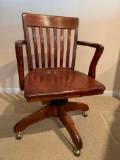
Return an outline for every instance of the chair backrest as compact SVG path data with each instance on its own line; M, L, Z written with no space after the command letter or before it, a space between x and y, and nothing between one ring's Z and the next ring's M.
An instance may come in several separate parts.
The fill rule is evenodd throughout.
M22 16L23 22L23 26L26 43L27 56L28 62L28 66L29 70L33 70L35 68L39 68L58 67L68 67L74 69L75 63L76 52L77 44L78 31L79 19L74 17L51 16L35 14L23 13Z

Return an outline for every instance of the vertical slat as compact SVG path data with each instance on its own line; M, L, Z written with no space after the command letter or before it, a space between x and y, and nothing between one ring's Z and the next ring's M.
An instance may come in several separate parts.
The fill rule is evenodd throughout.
M28 27L24 27L24 30L26 34L25 35L26 43L27 45L26 50L28 63L28 67L29 71L33 70L33 66L32 57L31 50L30 41L29 34Z
M60 38L60 67L63 67L63 61L64 47L64 29L61 29Z
M69 67L70 53L71 39L71 31L72 30L68 29L67 38L67 47L66 60L66 67Z
M35 60L36 68L39 68L39 60L38 51L37 40L35 27L31 27L32 29L33 40L34 48Z
M51 49L50 36L50 28L46 28L46 32L47 40L47 45L48 59L48 67L51 67Z
M57 67L57 29L55 28L53 29L54 35L54 67Z
M72 61L71 68L74 69L75 65L76 52L77 44L78 32L78 28L76 31L75 29L74 35L74 39L73 50Z
M45 66L45 58L44 45L44 41L43 32L43 28L39 27L40 40L41 52L41 59L43 69Z

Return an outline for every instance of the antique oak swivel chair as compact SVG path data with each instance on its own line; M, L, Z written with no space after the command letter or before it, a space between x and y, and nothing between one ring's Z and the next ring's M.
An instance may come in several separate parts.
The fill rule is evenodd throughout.
M74 125L71 120L67 115L66 112L72 111L79 110L83 111L83 115L87 116L86 112L87 112L89 108L87 104L74 102L68 102L68 98L94 95L103 94L105 87L101 83L95 80L96 66L99 59L102 53L104 48L102 45L94 43L90 43L77 40L78 35L79 19L72 17L52 16L35 14L23 13L22 15L23 25L25 40L20 40L15 42L15 45L17 61L19 78L20 89L24 92L24 96L28 102L43 101L50 101L48 105L26 117L19 122L15 125L14 130L16 134L16 139L21 139L21 132L25 130L28 126L34 123L42 120L52 116L54 117L58 117L67 130L72 139L75 146L74 153L76 156L80 156L80 151L82 148L82 141L80 136ZM76 55L76 51L77 45L81 45L95 48L95 52L90 65L89 70L87 75L78 71L74 70L75 64ZM28 72L25 76L24 67L23 45L25 45L26 49L28 68Z

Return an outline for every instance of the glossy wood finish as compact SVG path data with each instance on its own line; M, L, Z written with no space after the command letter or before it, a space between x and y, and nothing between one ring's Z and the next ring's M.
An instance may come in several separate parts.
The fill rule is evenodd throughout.
M78 132L68 116L67 116L66 112L77 110L87 111L89 108L87 104L74 102L69 102L65 104L55 105L52 100L56 100L61 102L65 99L73 97L78 97L85 96L102 94L105 88L103 84L95 80L96 71L96 67L99 59L102 53L104 48L101 44L91 43L81 41L77 41L79 20L78 18L57 16L53 16L23 13L22 15L25 40L21 41L16 41L15 45L17 62L18 67L19 81L20 87L24 92L25 97L29 102L46 100L51 101L47 106L32 114L24 118L24 119L17 123L14 129L15 132L19 132L23 131L30 125L34 123L42 120L49 117L58 117L65 127L70 135L74 144L77 149L82 149L82 141L80 136ZM95 48L95 52L93 58L89 67L88 75L74 70L76 55L76 51L77 45L81 45ZM29 70L26 76L24 72L23 47L25 44L27 53L28 67Z
M25 98L29 101L47 100L58 99L62 99L66 98L84 96L98 94L103 93L104 87L101 83L86 75L80 72L76 71L75 71L69 68L51 68L49 69L40 69L34 70L27 74L25 78L25 86L24 91Z

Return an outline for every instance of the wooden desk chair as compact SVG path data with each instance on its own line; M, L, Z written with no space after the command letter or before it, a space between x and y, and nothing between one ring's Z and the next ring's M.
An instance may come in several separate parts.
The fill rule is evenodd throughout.
M87 104L72 102L68 102L68 98L95 95L102 94L105 88L101 83L95 80L96 65L103 51L104 47L101 45L94 43L90 43L79 41L77 41L78 34L79 18L57 16L53 16L33 14L23 13L22 15L23 25L25 40L16 41L15 44L16 53L18 69L20 89L24 91L24 95L28 102L42 101L47 100L51 102L49 104L38 111L26 117L16 124L14 130L16 134L17 139L21 139L21 132L25 130L28 126L34 123L52 116L54 117L58 117L67 130L72 139L75 146L74 153L76 156L80 156L80 149L82 149L82 141L80 136L74 125L70 119L67 115L66 112L77 110L82 110L84 116L87 116L86 112L89 108ZM76 55L76 51L77 45L80 45L92 47L96 49L92 60L89 69L88 75L74 70L75 64ZM24 76L23 44L26 46L27 59L29 72Z

